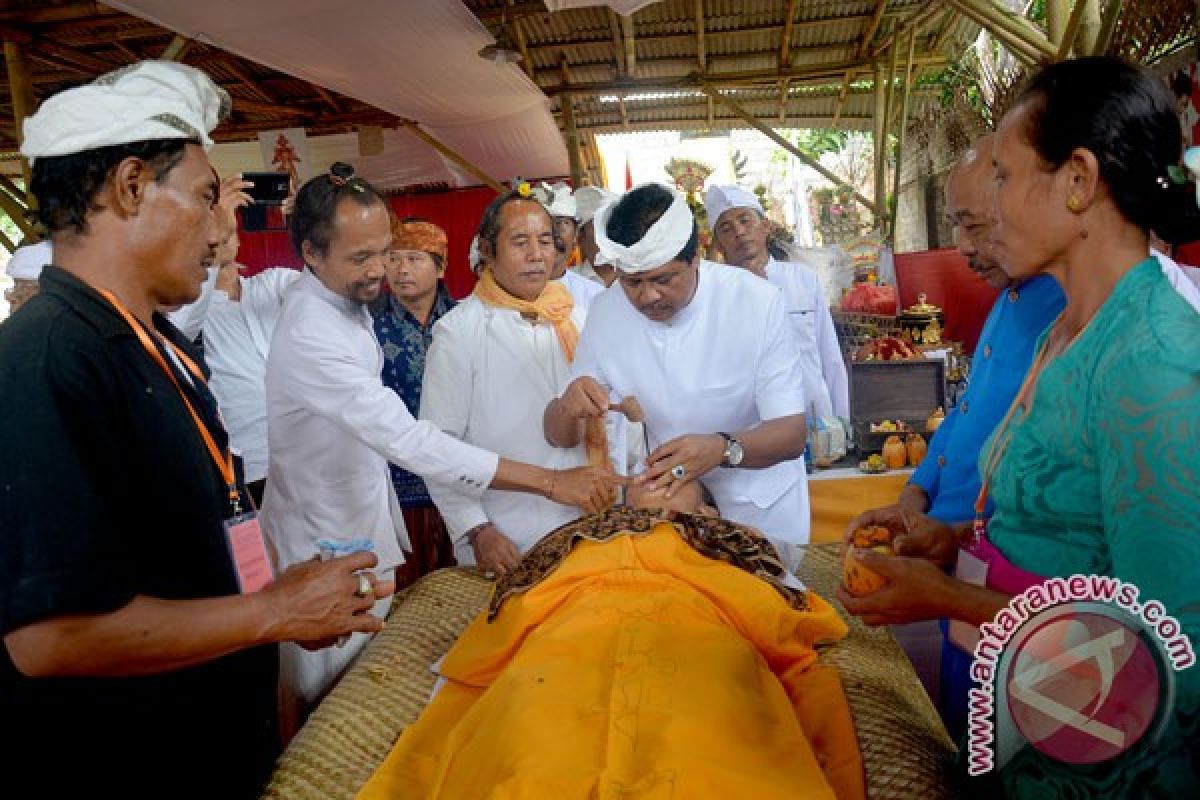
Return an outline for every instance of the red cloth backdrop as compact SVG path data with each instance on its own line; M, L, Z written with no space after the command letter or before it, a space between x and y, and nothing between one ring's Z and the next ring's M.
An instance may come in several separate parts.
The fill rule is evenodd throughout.
M474 288L475 278L468 265L469 247L485 208L496 196L496 191L486 187L473 188L426 194L397 195L388 198L393 211L400 217L421 217L441 226L448 233L449 249L446 282L450 293L457 298L465 297ZM269 230L257 232L240 232L239 261L246 266L247 276L275 266L303 267L302 260L296 255L285 230ZM277 209L268 209L268 225L273 228L281 227L282 220Z
M940 249L931 251L897 254L894 258L900 310L907 308L918 302L918 294L925 293L928 302L943 309L946 321L944 339L962 342L965 353L973 353L984 323L998 293L970 270L964 257L955 249Z

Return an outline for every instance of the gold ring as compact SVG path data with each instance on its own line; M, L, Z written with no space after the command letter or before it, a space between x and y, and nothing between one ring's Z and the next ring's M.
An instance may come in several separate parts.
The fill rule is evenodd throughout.
M364 598L373 595L373 586L368 576L364 572L360 572L356 574L358 581L358 586L354 594L357 597Z

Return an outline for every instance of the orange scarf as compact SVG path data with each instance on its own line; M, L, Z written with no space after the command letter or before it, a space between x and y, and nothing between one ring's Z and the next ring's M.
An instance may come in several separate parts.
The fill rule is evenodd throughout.
M483 302L494 307L513 310L527 314L536 314L538 318L553 324L558 339L568 363L573 361L579 334L578 330L570 315L574 305L573 298L560 281L548 281L540 296L534 301L522 300L510 294L497 283L490 268L485 267L481 272L473 293Z

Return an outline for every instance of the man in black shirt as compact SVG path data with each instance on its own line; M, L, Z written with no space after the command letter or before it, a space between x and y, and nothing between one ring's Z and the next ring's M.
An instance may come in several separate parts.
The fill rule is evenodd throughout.
M204 264L220 236L214 212L219 185L203 149L229 98L202 73L176 63L145 62L48 100L26 126L25 154L34 159L32 186L54 245L54 263L42 272L40 293L0 328L0 713L1 794L17 796L178 797L256 797L279 750L276 722L277 641L327 647L344 633L377 631L383 623L366 612L393 587L359 571L375 566L374 554L296 565L260 591L243 595L226 525L237 509L229 491L228 443L197 352L155 308L195 300L205 275Z

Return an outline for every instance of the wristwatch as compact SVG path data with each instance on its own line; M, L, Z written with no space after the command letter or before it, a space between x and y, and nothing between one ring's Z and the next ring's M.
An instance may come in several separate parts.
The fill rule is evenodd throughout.
M745 455L744 448L741 442L736 438L730 434L723 432L718 433L726 440L726 445L722 462L722 466L733 468L739 467L744 459Z

